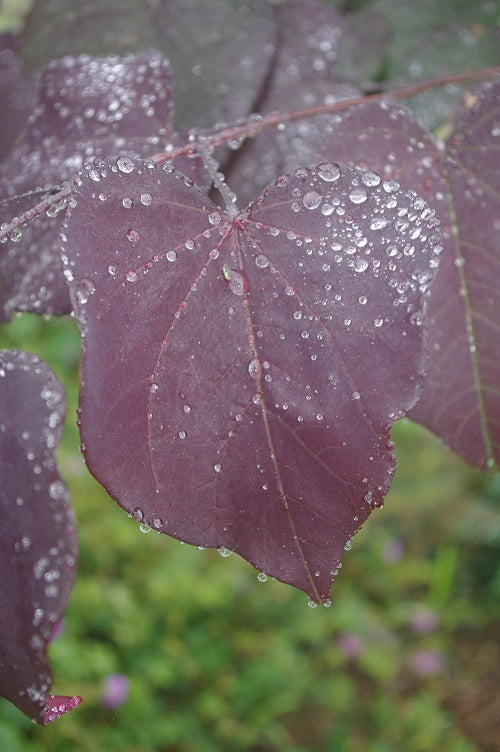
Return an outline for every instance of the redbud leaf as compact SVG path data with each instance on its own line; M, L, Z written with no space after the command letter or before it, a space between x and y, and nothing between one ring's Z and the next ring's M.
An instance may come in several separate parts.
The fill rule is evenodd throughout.
M64 390L56 377L38 357L22 351L14 350L0 352L0 500L2 523L0 530L0 570L2 574L0 608L0 693L32 719L40 723L48 722L46 712L52 701L47 693L52 683L52 676L47 654L47 649L57 622L64 612L74 579L77 554L77 542L69 495L59 475L54 454L59 441L65 408ZM58 706L72 698L58 698Z
M90 471L133 518L192 544L232 549L269 575L305 590L315 601L326 601L344 547L374 507L381 504L394 472L394 456L388 433L392 423L415 403L421 386L424 363L422 328L416 325L423 313L423 295L435 268L441 233L425 201L399 191L376 176L328 163L279 179L243 214L225 213L179 173L137 161L131 171L123 173L119 163L109 163L97 188L86 170L77 177L64 231L72 300L82 335L80 418L83 449ZM410 233L420 229L409 254Z

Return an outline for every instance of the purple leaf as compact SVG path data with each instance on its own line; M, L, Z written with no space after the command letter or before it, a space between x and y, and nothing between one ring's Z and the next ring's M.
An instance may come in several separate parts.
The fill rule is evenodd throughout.
M325 142L325 154L342 154L346 162L364 169L373 169L385 177L397 180L404 190L414 190L434 208L442 226L444 246L442 262L434 283L428 309L430 325L429 336L430 360L424 395L409 415L439 435L468 462L478 467L491 466L500 459L499 403L497 386L500 381L500 368L495 354L500 348L500 297L494 271L500 264L498 237L499 195L498 119L499 83L491 83L478 88L474 106L462 114L447 144L440 147L400 105L387 100L354 108L342 115L330 139Z
M0 610L0 693L32 719L44 724L45 705L52 703L47 693L53 681L46 651L56 623L64 611L74 579L77 553L77 539L67 491L57 471L55 452L60 436L65 407L63 388L52 372L38 357L22 351L15 350L0 352L0 499L2 522L0 530L0 569L2 576Z
M167 61L157 52L122 58L65 58L49 64L41 75L39 106L22 142L14 148L0 170L0 194L3 198L12 197L41 186L57 186L71 177L86 161L102 156L129 154L148 156L160 150L162 145L171 135L172 96L170 68ZM16 246L9 240L0 257L0 319L9 319L14 310L27 310L39 313L62 314L71 311L66 283L62 273L59 236L62 214L58 219L41 214L25 227ZM38 198L29 196L23 200L10 202L0 210L0 222L9 220L36 204Z
M34 4L22 36L24 58L32 69L39 68L55 57L71 54L105 55L135 53L154 48L166 55L172 64L176 82L176 124L178 129L212 126L216 121L231 121L247 116L255 107L255 102L272 62L276 32L271 4L265 0L204 0L176 0L145 2L141 0L95 0L91 3L86 0L47 0Z
M441 236L436 221L423 200L398 191L375 175L328 164L278 179L249 210L235 217L225 214L170 166L163 169L136 161L134 170L124 174L116 163L107 166L99 187L107 199L100 202L88 169L75 179L72 203L64 229L72 298L82 335L83 353L80 406L81 436L89 469L124 509L138 520L193 544L232 549L266 573L305 590L315 601L326 600L345 544L384 497L394 472L394 457L388 429L417 400L423 371L422 328L416 325L423 312L423 291L431 279ZM412 255L405 254L411 231L420 230Z

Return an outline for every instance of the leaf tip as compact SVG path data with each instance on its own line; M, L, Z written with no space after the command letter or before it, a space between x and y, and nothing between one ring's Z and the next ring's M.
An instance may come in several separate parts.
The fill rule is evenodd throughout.
M68 696L48 695L46 699L46 703L43 714L42 724L45 726L47 725L61 716L79 706L82 702L82 698L79 696Z

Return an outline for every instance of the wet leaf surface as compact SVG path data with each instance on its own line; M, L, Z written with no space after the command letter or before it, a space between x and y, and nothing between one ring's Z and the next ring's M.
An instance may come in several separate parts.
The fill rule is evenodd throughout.
M421 321L424 295L438 261L440 234L433 213L421 199L401 192L375 175L327 163L276 180L246 213L228 216L178 173L136 161L133 170L124 173L119 164L106 165L99 186L107 200L99 201L89 170L74 181L73 204L64 229L72 298L83 340L80 413L82 441L89 469L134 519L193 544L232 549L266 573L305 590L316 601L326 601L344 547L374 507L381 505L395 469L389 429L393 422L414 404L422 385L423 355ZM417 233L408 254L411 233Z
M54 375L38 357L22 351L14 350L0 352L0 500L2 523L0 530L0 570L2 574L0 608L0 693L32 719L43 724L50 720L45 713L52 701L47 693L52 683L52 676L46 652L56 624L64 612L74 579L77 553L77 542L72 512L67 491L59 476L54 453L58 445L65 408L64 390ZM58 698L58 705L70 702L72 698Z

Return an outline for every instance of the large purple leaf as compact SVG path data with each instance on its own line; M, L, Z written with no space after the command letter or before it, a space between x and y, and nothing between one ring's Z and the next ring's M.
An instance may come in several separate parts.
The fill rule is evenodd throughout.
M176 128L209 127L218 121L231 121L247 116L255 107L255 103L273 58L276 31L271 4L265 0L116 0L71 0L46 0L35 4L30 14L22 37L24 58L31 68L39 68L54 58L69 54L112 55L157 49L167 56L173 67L176 83Z
M0 169L0 194L2 198L12 197L41 186L58 186L80 169L84 161L98 157L125 154L148 156L157 151L172 133L172 104L171 75L168 62L157 52L122 58L65 58L49 64L41 75L39 106L23 141L15 147ZM69 297L61 266L59 234L62 214L57 218L43 214L28 223L16 245L9 240L0 257L0 318L8 319L14 310L26 310L42 313L68 313L70 309ZM35 205L38 197L29 196L22 200L9 203L0 210L0 223Z
M2 574L0 606L0 693L32 719L40 723L47 723L60 705L78 703L78 698L57 698L57 703L47 694L52 683L52 676L47 656L47 649L56 623L64 611L74 579L77 553L77 542L73 517L67 491L58 473L54 454L59 441L65 408L64 390L50 369L38 357L22 351L13 350L0 352L0 502L2 523L0 529L0 570Z
M328 164L277 179L248 211L234 217L224 214L197 188L186 184L182 174L137 161L133 172L123 173L119 164L110 164L97 187L86 170L77 179L64 231L72 298L82 335L83 351L80 404L81 436L89 469L128 513L160 530L194 544L233 549L266 573L305 590L315 600L326 600L344 546L388 490L395 465L388 427L418 399L424 365L421 320L424 294L440 251L437 223L424 201L382 182L378 176Z
M500 348L500 300L495 272L500 262L498 232L500 177L498 144L499 82L484 85L477 90L474 106L458 119L454 132L446 145L440 145L400 106L389 101L364 105L347 111L338 121L336 128L325 144L325 153L333 157L342 154L346 162L364 169L373 169L388 178L396 179L405 190L413 189L434 208L442 226L444 243L443 258L433 287L428 309L430 324L430 352L429 372L423 396L410 415L435 432L470 463L478 467L490 466L499 461L500 442L498 384L500 380L500 369L495 354Z

